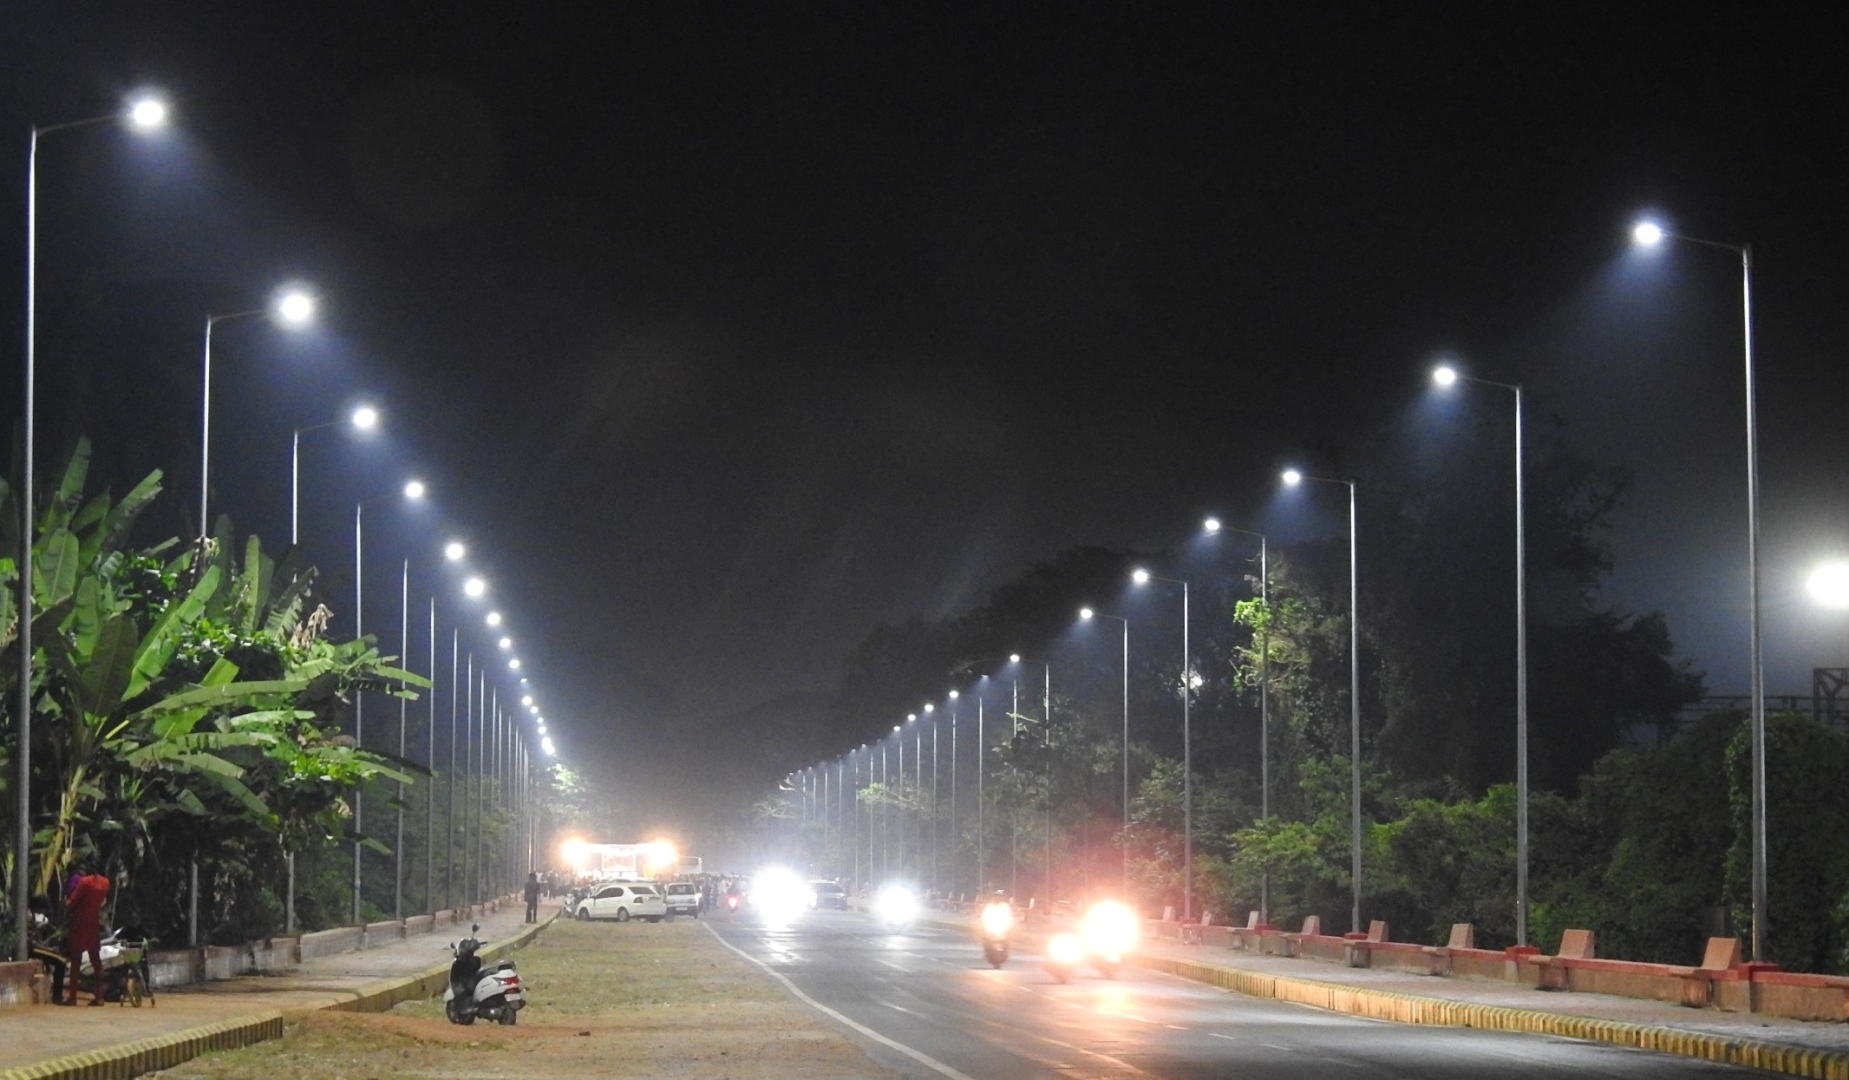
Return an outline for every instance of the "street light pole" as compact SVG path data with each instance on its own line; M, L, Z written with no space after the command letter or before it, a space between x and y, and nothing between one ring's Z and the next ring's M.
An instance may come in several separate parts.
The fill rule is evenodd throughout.
M1529 840L1529 687L1526 608L1524 458L1523 391L1520 385L1467 376L1448 364L1435 369L1434 378L1442 387L1460 380L1510 390L1514 401L1515 512L1516 519L1517 681L1516 737L1517 741L1517 876L1516 945L1525 947L1528 943L1530 845Z
M1270 818L1269 731L1269 636L1270 616L1268 590L1268 537L1263 533L1226 526L1218 518L1207 518L1203 530L1212 535L1224 531L1256 538L1260 544L1260 570L1259 597L1266 610L1266 627L1260 638L1261 756L1261 818ZM1269 869L1261 873L1260 923L1269 923Z
M22 962L29 959L32 825L31 810L31 754L32 708L34 534L36 526L35 459L36 375L35 353L36 320L37 155L40 138L46 134L126 119L143 131L163 125L167 116L164 104L146 97L127 110L58 124L29 126L26 180L25 293L22 406L22 470L20 476L17 624L18 668L17 740L14 752L16 812L12 891L14 959Z
M1740 256L1741 277L1747 478L1750 633L1750 678L1752 758L1752 951L1754 961L1766 961L1768 953L1767 933L1768 873L1766 738L1761 594L1758 424L1752 314L1752 248L1750 244L1729 244L1668 232L1655 223L1644 222L1634 227L1633 238L1647 248L1667 239L1730 251Z
M1358 575L1356 508L1356 485L1354 481L1307 476L1291 468L1283 474L1283 481L1291 487L1305 481L1345 486L1348 493L1348 517L1350 578L1351 724L1351 932L1360 932L1362 874L1361 781L1360 768L1361 743L1360 728Z
M1081 619L1104 618L1119 622L1122 630L1122 739L1121 759L1122 779L1122 816L1119 842L1122 863L1120 891L1124 900L1128 901L1130 802L1129 729L1128 695L1129 653L1128 622L1126 618L1099 614L1088 606L1080 611Z
M1183 921L1191 921L1193 916L1193 894L1192 855L1193 845L1191 735L1191 700L1194 690L1190 637L1190 586L1187 581L1151 575L1147 570L1138 569L1133 572L1133 581L1140 585L1153 580L1181 586L1183 597L1183 662L1181 684L1184 718L1183 730L1184 740L1184 857L1183 876L1184 892Z

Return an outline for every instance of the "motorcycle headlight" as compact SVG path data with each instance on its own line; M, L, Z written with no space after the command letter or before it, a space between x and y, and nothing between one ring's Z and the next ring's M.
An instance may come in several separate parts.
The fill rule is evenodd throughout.
M1122 956L1133 947L1139 935L1139 927L1136 915L1122 904L1112 901L1105 901L1092 906L1081 919L1079 930L1086 946L1093 952L1113 956Z
M1014 919L1011 906L1001 903L990 903L983 908L980 919L984 931L991 936L1003 936L1010 930Z
M1085 954L1085 948L1078 936L1067 933L1055 935L1047 942L1048 956L1057 964L1074 965L1080 962Z

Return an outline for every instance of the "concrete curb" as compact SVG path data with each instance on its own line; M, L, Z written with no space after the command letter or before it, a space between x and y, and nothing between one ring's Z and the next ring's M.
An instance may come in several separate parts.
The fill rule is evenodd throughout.
M239 1048L284 1035L285 1012L271 1010L144 1040L67 1056L0 1071L0 1080L117 1080L175 1066L206 1052ZM431 997L443 990L448 974L446 962L410 976L385 979L363 986L349 999L287 1012L291 1018L323 1010L382 1012L401 1002ZM497 959L530 943L558 917L556 913L550 919L524 927L513 936L485 947L480 954L484 960Z
M1664 1053L1818 1080L1849 1080L1849 1053L1807 1049L1645 1024L1603 1020L1511 1007L1476 1004L1269 974L1156 955L1137 954L1128 958L1136 965L1245 994L1398 1023L1449 1026L1580 1039Z
M76 1054L0 1071L0 1080L116 1080L178 1065L208 1051L234 1049L282 1036L284 1025L283 1014L273 1010L117 1046Z

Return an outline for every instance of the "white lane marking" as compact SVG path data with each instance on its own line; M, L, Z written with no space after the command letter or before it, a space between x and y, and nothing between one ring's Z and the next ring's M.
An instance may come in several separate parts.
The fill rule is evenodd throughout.
M1229 1041L1240 1041L1238 1037L1217 1033L1209 1032L1210 1037L1214 1037Z
M1284 1046L1280 1046L1275 1044L1260 1044L1261 1046L1286 1053L1292 1052L1292 1048Z
M1167 1024L1165 1025L1169 1030L1183 1031L1190 1030L1189 1028L1182 1026Z
M720 944L757 966L782 984L793 994L814 1009L880 1044L905 1055L951 1080L971 1080L975 1079L922 1052L887 1037L820 1003L799 989L793 982L758 959L728 942L707 924L701 923Z

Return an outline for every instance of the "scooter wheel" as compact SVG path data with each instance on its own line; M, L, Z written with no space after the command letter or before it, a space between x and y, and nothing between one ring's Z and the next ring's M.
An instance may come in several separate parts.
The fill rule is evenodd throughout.
M464 1013L459 1009L455 1000L451 999L445 1003L445 1010L446 1016L452 1023L463 1026L474 1024L475 1016L471 1013Z
M499 1018L499 1023L504 1026L515 1026L517 1022L518 1011L511 1008L505 1008Z

